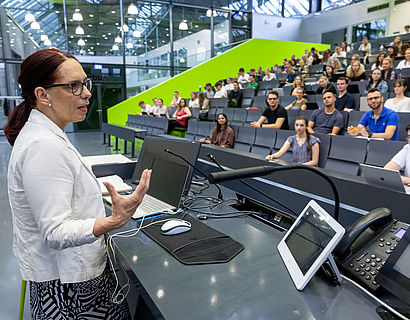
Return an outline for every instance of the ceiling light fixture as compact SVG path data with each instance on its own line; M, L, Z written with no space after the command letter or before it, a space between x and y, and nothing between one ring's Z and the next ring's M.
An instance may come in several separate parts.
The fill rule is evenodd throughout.
M40 26L38 22L37 21L33 21L30 26L32 28L30 29L39 30L40 28Z
M188 25L186 21L187 20L182 20L184 21L181 21L178 28L183 31L188 30Z
M83 21L83 17L80 11L80 9L76 8L74 13L73 14L72 19L75 21Z
M132 15L136 15L138 14L138 10L137 6L133 3L131 3L128 8L127 13L128 11L128 14Z
M85 41L81 38L80 38L77 43L79 46L84 46L85 45Z
M132 49L133 47L133 43L131 42L127 42L126 47L128 49Z
M80 35L84 35L84 30L79 24L75 30L75 34Z
M213 15L214 18L216 15L216 10L214 10L208 9L206 12L206 16L209 17L211 17Z
M44 45L50 47L48 46L52 46L52 44L50 40L48 39L44 41Z
M114 44L112 47L113 52L114 51L118 51L119 49L118 45Z
M128 26L125 24L123 24L122 28L123 32L128 32L129 30Z
M46 41L48 38L48 36L46 35L41 35L40 37L41 41Z
M118 43L122 43L122 38L118 36L115 38L115 42Z
M35 18L33 14L29 13L28 12L25 16L25 21L30 22L34 22L35 20Z
M141 36L141 32L137 30L136 29L133 33L133 37L136 38L140 38Z

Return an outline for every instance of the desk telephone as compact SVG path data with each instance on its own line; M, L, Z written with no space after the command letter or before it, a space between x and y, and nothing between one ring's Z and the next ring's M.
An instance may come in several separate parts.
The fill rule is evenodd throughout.
M351 276L354 280L362 285L372 292L376 292L381 286L375 279L379 271L384 265L386 261L394 250L400 240L406 232L408 225L402 222L393 219L391 211L386 208L379 208L370 212L358 220L348 229L340 242L333 252L338 266Z

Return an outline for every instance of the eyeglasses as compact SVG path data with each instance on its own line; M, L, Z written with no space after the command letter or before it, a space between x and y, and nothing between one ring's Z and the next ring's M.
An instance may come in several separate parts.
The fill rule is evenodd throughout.
M82 94L84 85L87 89L87 90L91 92L92 88L92 80L87 78L84 82L78 81L73 81L68 83L62 84L53 84L44 86L44 88L58 87L63 86L71 88L73 96L79 96Z
M410 135L407 135L406 139L407 137L408 141L410 139Z
M273 101L278 100L278 98L269 98L266 100Z
M366 99L370 101L373 100L380 100L382 96L378 96L376 97L369 97Z

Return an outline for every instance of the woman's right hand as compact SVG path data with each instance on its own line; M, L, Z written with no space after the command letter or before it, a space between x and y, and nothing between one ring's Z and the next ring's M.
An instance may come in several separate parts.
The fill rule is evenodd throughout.
M272 158L271 155L267 155L265 158L265 160L269 161L273 159Z

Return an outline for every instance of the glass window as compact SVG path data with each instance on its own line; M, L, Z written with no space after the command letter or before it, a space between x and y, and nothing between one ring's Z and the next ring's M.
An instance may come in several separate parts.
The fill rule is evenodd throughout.
M126 69L127 93L128 98L136 95L170 78L170 68L163 69L147 68L129 67Z
M367 37L369 39L374 39L381 38L385 36L386 24L386 19L382 19L380 20L369 22L364 24L354 25L352 31L352 42L362 41L363 37Z
M254 12L262 14L273 15L281 16L282 14L282 0L276 1L267 1L253 0L253 8L252 6L253 12Z
M229 14L226 12L216 11L216 15L214 18L214 54L217 55L221 53L221 49L227 46L230 42L229 18Z

